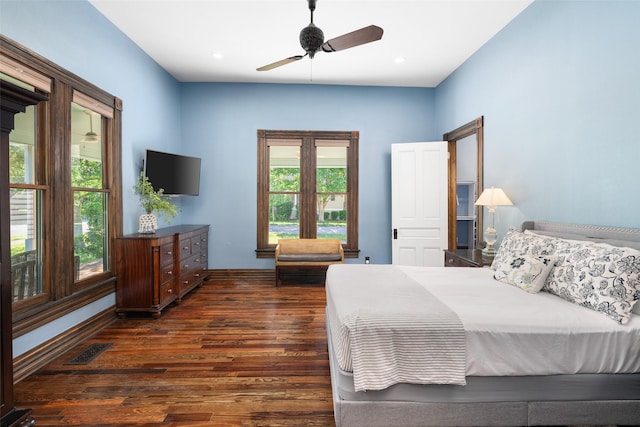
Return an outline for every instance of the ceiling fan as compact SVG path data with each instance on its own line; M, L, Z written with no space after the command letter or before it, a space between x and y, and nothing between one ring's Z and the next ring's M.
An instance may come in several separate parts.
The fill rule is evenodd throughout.
M315 26L313 20L313 15L316 4L316 0L308 0L309 7L311 15L311 20L310 24L301 30L299 37L301 46L307 52L303 55L295 55L273 63L257 68L257 71L267 71L301 59L308 55L312 59L317 51L334 52L358 46L381 39L383 34L383 29L375 25L371 25L324 42L324 35L321 29Z

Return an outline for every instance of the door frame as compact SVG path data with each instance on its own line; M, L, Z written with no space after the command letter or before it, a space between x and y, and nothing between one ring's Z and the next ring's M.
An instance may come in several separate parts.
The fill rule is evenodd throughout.
M483 130L484 118L481 116L474 120L463 125L449 132L443 134L443 140L447 141L449 154L448 205L448 250L456 250L457 222L456 224L457 210L457 160L456 147L457 141L475 134L477 146L477 164L476 168L477 194L481 194L484 188L483 183L483 147L484 141ZM476 248L480 248L483 241L483 209L479 206L475 206L476 212Z

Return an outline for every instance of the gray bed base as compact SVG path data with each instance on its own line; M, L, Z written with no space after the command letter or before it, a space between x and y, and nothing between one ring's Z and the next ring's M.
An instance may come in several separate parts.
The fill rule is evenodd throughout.
M351 374L341 370L333 352L328 322L327 330L334 412L337 427L392 427L501 426L572 425L640 425L640 374L602 375L560 375L556 376L503 378L467 377L467 386L423 385L398 384L380 392L355 392ZM523 223L522 229L529 229L550 235L578 240L594 240L621 246L640 248L640 229L633 229L530 221Z

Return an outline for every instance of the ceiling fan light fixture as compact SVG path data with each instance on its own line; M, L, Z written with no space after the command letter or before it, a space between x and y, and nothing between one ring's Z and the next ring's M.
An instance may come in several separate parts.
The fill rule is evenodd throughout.
M90 131L88 132L87 132L82 140L83 143L92 143L100 141L98 135L94 132Z
M302 48L309 54L310 58L313 58L316 52L319 51L324 42L324 36L323 31L312 23L309 24L309 25L301 30L299 38Z
M85 113L89 116L90 122L90 129L85 135L81 141L83 143L95 143L100 141L99 136L98 134L93 131L93 127L92 122L93 115L90 111L85 111Z

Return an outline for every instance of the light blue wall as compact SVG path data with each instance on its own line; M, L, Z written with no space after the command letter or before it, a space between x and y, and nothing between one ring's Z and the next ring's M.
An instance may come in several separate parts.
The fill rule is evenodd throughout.
M525 219L635 227L640 227L640 144L638 126L640 118L640 1L536 1L436 89L437 122L440 131L447 131L477 116L485 116L485 186L503 187L516 206L498 208L496 221L503 234L508 226L516 226Z
M90 4L84 0L0 0L0 32L40 55L123 100L122 157L124 233L137 232L137 220L142 211L132 188L147 147L164 151L180 151L180 84L149 57Z
M22 0L0 0L0 32L25 46L31 50L123 100L123 149L122 159L124 232L128 234L137 230L137 218L142 211L132 189L134 181L146 148L152 148L168 151L180 151L180 84L160 67L85 0L44 1ZM111 294L13 340L13 355L17 356L43 343L115 304L115 295Z
M146 148L201 156L203 160L201 196L178 198L184 211L172 223L205 223L213 225L210 242L211 268L273 268L273 260L255 259L256 233L256 207L257 129L360 130L360 249L375 262L388 262L390 258L390 168L390 143L439 138L435 132L434 89L350 87L346 86L219 84L179 84L85 0L0 0L0 32L48 59L123 100L123 197L124 233L136 232L140 208L132 187ZM115 302L114 294L14 340L14 357L21 354L91 317Z
M359 235L360 259L347 262L363 262L365 256L370 256L373 262L391 262L390 176L390 143L440 139L435 132L433 101L434 89L296 85L203 83L182 85L182 137L184 154L203 157L200 197L183 199L184 221L211 224L209 268L273 268L273 259L256 259L257 129L288 130L356 130L360 132L359 159Z
M125 234L135 231L140 208L131 188L146 147L203 157L201 197L181 198L183 212L173 223L211 223L210 268L272 268L272 260L256 260L256 129L360 130L360 249L375 262L390 262L390 143L438 139L441 135L479 116L485 116L485 184L503 187L517 206L499 209L498 216L503 229L529 218L640 227L640 198L635 188L640 180L640 148L636 130L640 108L640 30L636 25L640 17L640 1L536 1L436 89L423 89L301 85L179 84L84 0L0 0L0 32L123 100L123 181ZM114 301L110 296L21 338L13 354L20 354L99 312Z

